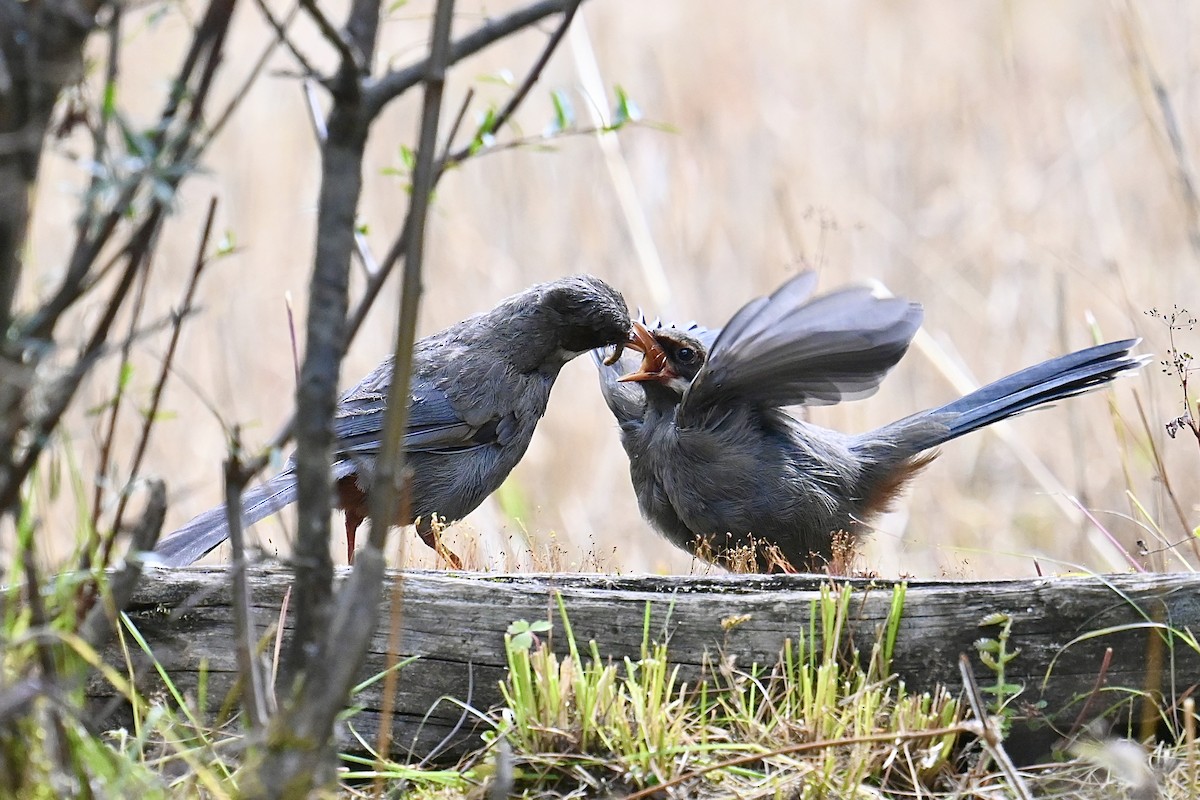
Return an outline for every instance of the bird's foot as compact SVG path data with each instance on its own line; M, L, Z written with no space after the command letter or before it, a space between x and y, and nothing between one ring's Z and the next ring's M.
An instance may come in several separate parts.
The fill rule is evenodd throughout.
M440 527L432 524L424 524L419 521L417 525L417 532L424 543L433 550L455 570L460 570L464 569L462 560L442 543L440 537Z

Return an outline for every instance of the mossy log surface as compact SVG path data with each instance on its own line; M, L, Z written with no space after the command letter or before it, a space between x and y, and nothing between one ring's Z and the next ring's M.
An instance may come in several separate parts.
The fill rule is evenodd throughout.
M549 619L555 650L566 649L556 595L560 595L581 650L593 639L605 658L638 657L647 620L652 640L668 640L670 657L690 680L717 656L736 659L737 666L774 665L785 640L807 631L822 581L811 576L745 576L687 577L395 572L384 586L382 619L361 674L364 680L386 669L389 619L396 581L402 581L401 657L418 656L400 672L393 719L394 758L409 750L417 761L436 748L441 762L480 745L479 730L451 698L485 711L499 702L498 684L505 676L504 631L513 620ZM999 633L999 626L980 627L981 620L998 612L1012 616L1009 650L1021 651L1008 665L1007 681L1026 687L1014 707L1029 715L1009 743L1024 749L1041 750L1081 721L1103 715L1135 720L1142 711L1135 694L1146 689L1167 706L1200 683L1200 657L1186 632L1200 630L1200 576L1170 574L1064 577L986 582L909 581L892 666L909 689L960 688L959 655L968 654L980 686L996 684L996 674L982 663L975 642ZM210 712L220 707L237 676L228 570L219 567L148 571L127 612L177 687L194 699L203 679ZM868 654L890 613L894 582L878 579L838 581L853 586L847 644ZM250 583L260 633L277 623L292 574L281 567L252 569ZM381 720L383 681L377 681L353 698L360 710L348 723L368 742L375 742ZM143 690L161 692L161 680L139 655L138 670ZM96 677L88 690L100 705L113 698L111 687ZM342 727L338 743L344 751L362 751L348 727ZM114 643L105 653L110 663L125 664ZM283 621L285 641L292 623L290 613Z

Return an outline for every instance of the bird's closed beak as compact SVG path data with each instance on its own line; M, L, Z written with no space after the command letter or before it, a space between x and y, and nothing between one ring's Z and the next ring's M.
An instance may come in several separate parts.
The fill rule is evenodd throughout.
M603 359L603 364L606 366L611 366L617 363L620 359L626 346L626 342L621 342L614 345L613 352Z
M625 345L643 353L643 359L637 371L629 373L618 378L619 382L661 381L675 376L667 362L666 353L657 342L647 328L636 320L632 326L630 338Z

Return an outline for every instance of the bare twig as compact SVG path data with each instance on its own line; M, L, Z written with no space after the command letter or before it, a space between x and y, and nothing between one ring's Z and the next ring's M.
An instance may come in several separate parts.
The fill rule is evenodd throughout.
M216 138L248 95L252 87L258 80L268 61L280 43L284 43L291 49L291 43L283 34L298 14L298 6L294 6L282 23L283 29L276 29L277 38L265 47L238 89L234 93L232 98L217 115L208 129L198 149L205 150L209 143Z
M128 321L128 328L120 347L120 361L114 377L113 395L109 402L108 415L95 474L95 479L90 530L88 534L90 546L97 541L99 521L109 474L110 463L120 415L123 408L128 383L126 370L131 366L133 345L137 335L140 320L145 309L146 293L153 261L148 257L138 276L137 287ZM90 552L84 552L84 559L90 559Z
M103 351L115 319L139 270L147 263L168 210L165 199L154 197L142 223L134 230L119 254L126 266L82 353L50 391L39 418L25 424L27 445L17 458L12 456L13 423L6 418L0 425L0 450L5 458L0 464L0 508L12 508L21 485L40 456L49 436L70 404L83 380ZM163 125L153 138L162 163L184 164L194 155L190 142L201 126L203 110L220 58L234 0L212 0L196 33L193 44L162 117ZM98 225L108 233L77 246L58 291L38 311L16 336L21 340L50 339L61 314L80 297L98 251L128 209L133 196L129 193L124 203L114 207ZM165 146L167 128L178 116L181 99L185 94L191 103L179 130ZM162 180L175 189L187 172L183 170ZM12 400L0 396L0 407L12 407ZM147 179L148 171L133 183Z
M332 434L329 424L336 406L339 370L345 350L349 283L349 263L354 245L355 216L362 185L362 162L368 128L359 102L361 79L353 59L340 65L323 153L323 175L318 205L316 250L306 326L306 350L298 388L295 424L299 524L295 548L297 629L289 647L289 665L299 673L309 666L315 653L315 641L328 629L333 569L329 551ZM357 30L360 37L354 47L366 55L363 63L371 63L379 14L378 4L357 0L351 10L347 30Z
M111 577L105 603L93 605L80 626L79 633L93 648L100 648L112 631L111 621L115 619L116 613L127 606L141 576L143 565L140 553L152 551L161 532L167 506L165 484L159 480L149 480L148 485L148 500L146 508L132 534L132 541L125 562Z
M406 465L404 441L408 420L410 383L421 290L421 275L428 207L438 175L438 136L449 51L454 0L437 0L423 103L419 141L413 177L412 198L403 228L408 234L400 302L400 316L394 353L392 374L380 456L376 463L374 483L368 499L371 525L367 548L380 566L384 563L383 552L391 522L400 517L406 478ZM398 579L393 587L391 625L389 636L389 660L397 658L403 611L403 581ZM388 724L381 726L379 748L381 758L390 750L390 697L385 707ZM395 670L390 670L384 684L396 685ZM361 590L365 594L371 589L365 578ZM377 781L377 792L382 792L382 783Z
M438 131L448 57L453 0L439 0L436 13L421 121L420 137L413 178L412 199L404 228L408 235L400 303L400 319L394 351L395 356L381 451L375 467L373 490L369 497L371 526L370 545L382 552L391 521L397 519L405 469L404 433L408 422L408 401L412 364L412 358L421 289L421 275L427 211L437 172L436 156Z
M579 0L544 0L519 9L503 17L490 20L471 33L452 43L447 66L452 65L480 51L498 41L531 26L552 15L565 12L568 6L578 5ZM429 65L427 60L398 70L391 71L369 87L364 98L364 106L368 119L373 119L389 101L420 83L427 73Z
M243 468L240 457L240 436L235 428L228 459L225 464L225 496L226 512L232 556L231 581L236 638L235 646L243 696L243 702L252 736L260 735L268 720L262 666L258 656L257 631L253 615L251 596L246 576L247 561L245 552L241 508L241 495L251 476Z
M972 670L969 658L963 653L959 659L959 668L966 697L976 719L977 727L973 732L978 736L986 751L996 763L1009 782L1010 786L1020 800L1033 800L1033 796L1028 786L1003 746L1003 739L997 726L988 713Z
M311 125L318 143L323 146L327 138L327 129L321 115L319 103L311 80L304 80L303 85ZM366 236L356 224L354 233L355 249L365 273L370 280L378 271L378 265L372 253ZM348 342L353 339L354 331L348 333Z
M456 139L467 112L474 98L475 92L474 87L469 87L459 107L459 110L455 116L446 136L444 150L439 162L444 165L449 161L453 141Z
M158 156L152 164L127 183L109 211L98 220L94 218L81 220L76 243L60 286L24 327L22 337L51 339L54 328L64 312L82 295L91 268L103 247L107 244L144 184L160 163L183 163L198 156L191 139L200 128L207 95L216 71L222 59L223 45L237 0L211 0L199 25L160 117L160 122L150 140ZM181 130L172 135L184 98L190 103ZM163 179L174 188L182 179L182 173ZM127 252L133 241L121 249Z
M491 121L486 131L479 131L480 135L494 134L504 126L520 106L539 79L544 69L568 30L576 14L581 0L568 0L562 11L562 18L558 27L550 37L529 72L501 110ZM470 154L472 146L468 145L455 152L441 167L442 169L461 160Z
M374 35L365 48L355 51L356 46L362 47L363 42L352 42L336 28L321 10L314 0L300 0L300 5L313 19L324 38L338 51L343 70L348 70L357 75L365 73L369 67L369 54L374 52Z
M128 501L131 485L138 477L141 465L146 453L181 335L183 322L192 312L195 296L203 270L208 265L208 252L217 206L217 198L211 199L187 286L180 306L174 315L168 347L162 358L158 377L152 390L149 404L143 416L142 428L129 470L129 477L118 502L112 525L113 533L105 543L100 563L106 567L110 562L115 533L119 530Z
M371 526L367 546L357 557L353 580L348 583L339 599L339 615L355 622L354 636L331 637L328 647L336 646L360 656L364 654L375 626L373 617L369 626L365 624L361 614L377 604L385 563L383 552L391 522L398 517L406 474L404 439L408 418L408 399L421 288L421 274L427 214L437 174L438 133L449 53L454 0L439 0L435 11L411 201L404 228L408 232L400 304L400 317L394 351L393 369L381 451L376 467L373 489L369 496ZM402 581L398 581L393 593L392 644L397 647L403 612ZM348 689L356 675L347 669L341 679Z
M106 56L104 89L107 93L115 90L120 73L120 49L122 40L121 27L123 7L115 3L107 27L108 49ZM105 164L108 159L108 138L113 116L113 109L110 103L100 103L100 114L99 121L92 131L92 150L91 158L94 164ZM96 217L98 212L97 203L100 196L98 189L103 176L100 171L95 171L91 179L89 189L84 195L84 207L81 219L91 219Z
M315 785L333 778L330 744L334 719L348 698L350 684L339 682L347 672L353 677L362 657L338 641L353 627L366 626L368 640L378 614L373 602L368 608L333 608L333 566L329 555L332 435L330 424L336 406L339 369L345 351L350 259L354 244L355 214L362 187L362 163L369 123L361 106L362 66L372 63L381 7L373 0L354 0L345 26L347 42L335 31L333 44L342 54L342 62L329 88L334 98L323 153L323 172L318 207L318 234L308 309L306 349L297 395L296 454L299 524L294 556L296 622L286 662L297 679L280 712L272 719L263 760L248 770L243 792L250 797L305 796ZM380 565L373 598L376 602L383 569Z
M299 5L293 7L286 19L282 22L276 19L267 6L265 0L255 0L256 6L276 35L275 44L283 43L300 66L307 79L323 82L323 78L318 71L314 68L303 54L287 35L287 28L293 20L299 8ZM274 50L274 45L264 53L264 62L266 56Z
M29 624L33 631L40 631L49 627L42 592L42 583L34 559L34 549L31 535L21 546L22 565L24 572L26 596L30 617ZM46 731L47 747L58 768L65 776L73 772L71 760L73 752L68 743L63 722L58 708L50 707L47 712L50 723ZM49 637L36 636L36 657L41 673L45 694L57 694L58 668Z
M103 568L110 563L112 549L127 506L132 485L137 479L151 436L180 337L184 320L190 315L200 276L207 263L207 252L215 217L217 202L215 196L210 202L197 251L181 307L172 315L170 339L161 363L158 378L152 391L150 403L142 415L143 424L129 470L129 476L121 490L108 537L104 539L100 563ZM92 539L81 555L81 570L90 569L93 549L99 536L99 521L102 491L104 487L110 449L115 431L118 411L124 395L124 377L119 374L97 475L90 535ZM129 363L131 346L140 334L137 326L149 273L144 271L139 294L130 323L130 330L122 345L122 373L125 364Z

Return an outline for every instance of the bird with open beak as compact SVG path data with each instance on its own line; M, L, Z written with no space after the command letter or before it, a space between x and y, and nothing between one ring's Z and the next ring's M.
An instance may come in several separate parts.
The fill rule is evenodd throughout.
M720 332L635 323L627 346L644 354L633 372L599 363L602 392L619 423L637 499L643 515L673 544L721 565L743 564L748 550L758 570L822 570L831 558L834 534L861 535L872 518L888 508L904 485L936 456L932 447L1045 403L1092 390L1136 369L1148 359L1129 354L1137 339L1113 342L1055 358L1001 379L947 405L923 411L864 434L846 434L802 421L782 410L784 405L825 404L869 395L906 350L921 321L921 307L897 298L876 298L865 289L845 289L814 297L816 276L804 272L772 294L747 303Z
M621 294L599 278L582 275L541 284L506 299L490 311L478 314L418 341L414 349L408 420L404 441L409 478L405 488L409 510L395 524L415 523L420 537L458 569L462 561L439 543L436 520L451 522L465 516L496 490L525 453L561 368L573 358L595 348L616 345L617 353L630 334L630 315ZM335 454L331 467L336 486L336 503L345 513L348 558L353 559L356 529L367 516L367 496L382 443L383 424L393 369L390 357L341 397L334 416ZM229 537L224 505L200 514L160 543L154 553L169 566L189 565ZM243 524L249 525L296 501L295 465L290 459L283 472L245 493L242 503Z

